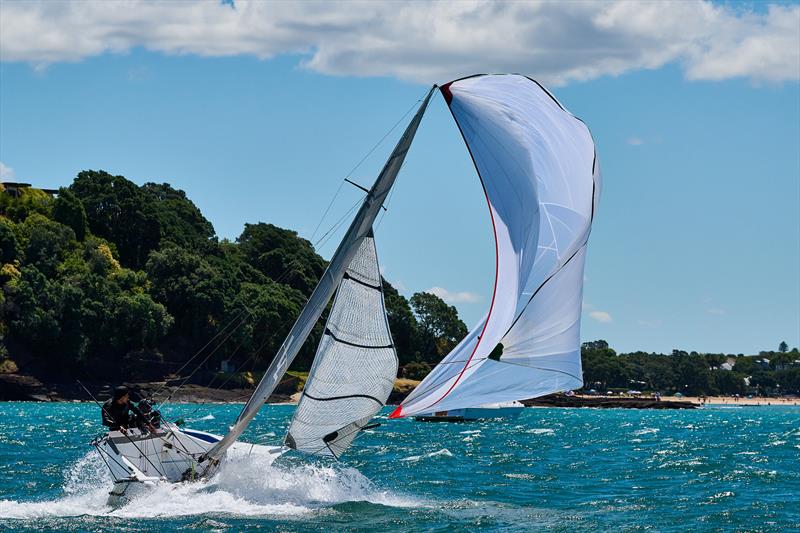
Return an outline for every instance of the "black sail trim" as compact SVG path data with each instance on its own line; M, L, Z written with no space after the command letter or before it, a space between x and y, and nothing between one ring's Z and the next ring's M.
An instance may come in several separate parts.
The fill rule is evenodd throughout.
M356 398L362 398L369 399L374 401L382 406L386 405L378 399L370 395L358 394L338 396L328 397L324 398L318 397L313 396L304 391L303 395L313 400L320 401L332 401L345 399Z
M392 344L379 346L375 346L365 345L349 342L338 338L329 330L331 329L326 328L324 334L329 336L335 341L347 345L359 348L366 349L389 349L395 346Z
M374 290L381 291L381 286L377 285L373 285L357 278L351 275L347 272L345 272L343 278L344 279L350 280L361 285Z

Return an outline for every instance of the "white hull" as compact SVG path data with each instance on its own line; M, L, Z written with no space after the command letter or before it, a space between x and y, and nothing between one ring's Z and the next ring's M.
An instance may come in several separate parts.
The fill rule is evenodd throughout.
M514 401L494 404L490 404L462 409L458 409L421 414L414 418L423 421L465 421L489 419L510 419L518 417L524 409L524 405L519 402Z
M213 474L216 468L207 463L197 462L221 437L207 432L180 428L172 424L165 424L155 434L143 433L136 429L129 430L125 433L113 430L93 443L108 467L114 480L114 486L109 495L108 504L114 506L124 505L132 499L161 483L174 483L206 477ZM256 447L274 460L286 450L280 447L266 447L244 443L235 443L228 452L234 455L248 453Z

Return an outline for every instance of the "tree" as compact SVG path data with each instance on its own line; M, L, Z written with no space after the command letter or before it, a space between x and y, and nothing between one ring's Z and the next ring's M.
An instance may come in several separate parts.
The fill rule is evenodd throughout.
M55 274L56 267L64 258L69 250L75 247L75 235L72 229L47 218L40 214L32 214L20 226L20 232L23 237L25 252L25 263L34 265L43 273L51 277Z
M325 261L315 252L310 242L299 237L296 232L280 228L271 224L259 223L257 224L246 224L243 232L237 240L246 260L255 266L265 275L275 281L287 284L307 295L313 290L326 267Z
M71 228L79 241L83 241L88 229L88 221L85 209L79 198L71 191L67 188L59 188L59 194L53 205L53 219Z
M383 280L384 299L389 326L394 342L400 365L416 360L418 353L415 349L415 340L418 335L418 324L407 299L403 296L387 281Z
M238 286L235 281L221 276L200 255L175 245L169 245L151 253L146 265L146 272L151 284L150 292L156 302L163 304L174 318L177 330L184 339L190 341L189 347L196 349L203 345L219 331L220 324L228 322L228 303L234 299Z
M150 251L156 248L160 240L161 230L157 217L147 206L145 196L137 185L122 176L114 176L104 171L81 171L69 189L80 199L85 208L91 232L116 244L123 265L135 268L143 267Z
M410 302L417 320L418 328L418 351L422 360L433 363L437 363L448 353L465 337L468 332L466 325L459 318L456 308L447 304L440 298L433 294L425 292L418 292L413 295Z
M17 257L19 245L14 231L12 222L0 219L0 263L9 263L15 260Z
M147 212L158 222L160 239L169 241L186 248L206 251L210 251L209 245L216 235L213 226L202 214L195 204L189 199L184 191L175 189L168 184L145 183L141 188L143 194Z
M788 344L784 341L782 341L779 345L778 350L779 352L784 353L788 351Z

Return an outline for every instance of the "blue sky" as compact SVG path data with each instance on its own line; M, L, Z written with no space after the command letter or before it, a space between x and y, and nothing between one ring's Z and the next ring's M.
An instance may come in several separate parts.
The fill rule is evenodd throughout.
M621 20L613 30L591 38L619 47L604 57L563 56L563 65L522 55L505 65L485 42L487 71L516 70L544 80L565 106L588 123L596 139L605 187L591 238L585 281L583 340L604 338L619 350L669 351L674 348L743 354L776 348L781 339L800 346L800 62L791 49L781 65L773 53L800 35L800 11L792 4L750 12L695 2L726 30L695 37L679 52L658 56L659 47L629 28L631 18L604 12L586 20ZM354 57L343 40L291 35L300 44L262 43L262 52L248 49L249 39L211 31L209 40L221 49L193 48L194 38L178 44L143 31L138 38L121 44L110 31L78 41L41 38L50 47L0 40L0 159L3 176L47 187L66 186L81 169L103 169L138 182L165 181L185 190L223 237L236 238L245 222L265 221L297 230L309 239L346 173L424 94L428 85L477 68L475 56L451 58L430 42L432 59L408 49ZM407 295L432 288L456 305L470 327L487 309L495 269L490 223L472 163L441 98L437 96L425 117L377 233L384 276ZM406 123L401 124L351 176L368 186ZM314 241L360 198L361 192L345 184ZM42 33L75 23L69 13L51 13L38 5ZM3 4L0 21L4 35L20 13ZM135 35L137 20L116 20L101 12L95 25L129 25ZM758 39L771 44L770 62L753 55ZM318 248L328 258L341 231ZM359 27L365 25L346 12L341 19ZM541 17L561 17L556 10Z

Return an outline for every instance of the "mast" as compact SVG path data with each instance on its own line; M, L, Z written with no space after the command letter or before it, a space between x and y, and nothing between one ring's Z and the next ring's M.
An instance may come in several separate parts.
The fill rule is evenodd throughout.
M370 190L333 256L327 268L262 379L240 414L236 422L225 436L201 458L200 463L208 459L215 463L244 431L274 390L283 375L291 364L333 295L363 240L369 233L376 218L400 170L430 99L436 86L434 85L427 94L415 115L406 129Z

